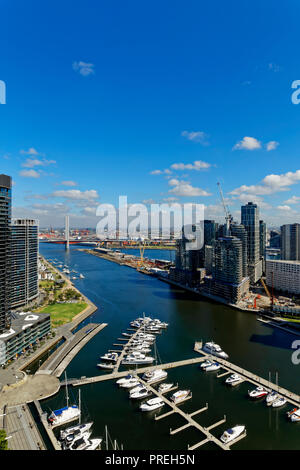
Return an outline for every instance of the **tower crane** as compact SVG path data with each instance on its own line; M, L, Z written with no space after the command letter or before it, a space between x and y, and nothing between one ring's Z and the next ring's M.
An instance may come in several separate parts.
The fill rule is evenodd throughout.
M233 220L233 218L229 211L228 207L226 206L224 198L223 193L220 182L217 183L219 190L225 214L226 226L226 235L230 235L230 226Z

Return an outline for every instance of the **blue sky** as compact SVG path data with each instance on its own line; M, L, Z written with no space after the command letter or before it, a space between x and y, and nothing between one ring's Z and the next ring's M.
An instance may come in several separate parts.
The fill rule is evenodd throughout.
M14 215L38 217L43 225L62 225L65 212L71 214L71 225L90 226L95 224L95 208L99 202L118 204L118 195L127 195L129 203L174 201L203 203L206 207L205 218L224 219L216 184L220 180L231 212L239 221L240 205L249 200L258 201L263 218L271 225L299 221L300 197L299 129L300 106L291 103L292 82L300 78L300 61L298 47L298 22L300 7L297 1L198 1L87 1L68 0L51 2L2 0L0 80L5 81L7 90L6 105L0 105L0 172L13 175Z

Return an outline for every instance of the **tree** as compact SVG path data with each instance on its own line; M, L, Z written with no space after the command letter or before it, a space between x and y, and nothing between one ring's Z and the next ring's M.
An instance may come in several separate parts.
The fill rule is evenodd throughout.
M6 438L6 434L5 430L1 429L0 430L0 451L3 450L8 450L8 443Z

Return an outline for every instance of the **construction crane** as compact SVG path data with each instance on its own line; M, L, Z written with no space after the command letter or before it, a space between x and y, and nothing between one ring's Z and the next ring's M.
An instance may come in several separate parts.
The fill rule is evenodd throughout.
M224 210L225 214L226 226L226 235L230 235L230 226L233 220L233 218L229 211L228 207L226 206L224 198L223 193L220 182L217 183L219 189L220 195Z
M272 296L269 291L269 290L266 285L266 284L262 278L260 279L261 283L263 286L266 293L270 300L272 307L273 307L275 298L274 300L273 289L273 272L272 274Z

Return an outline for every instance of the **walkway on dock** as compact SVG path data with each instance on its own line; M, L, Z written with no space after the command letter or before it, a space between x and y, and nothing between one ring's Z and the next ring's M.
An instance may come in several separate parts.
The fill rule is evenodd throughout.
M257 386L259 385L265 387L269 391L274 390L287 399L288 402L298 407L300 406L300 396L286 389L259 376L230 362L226 360L219 357L213 357L215 360L221 364L223 369L226 371L240 375L243 380L251 383ZM209 354L205 353L202 349L202 342L195 342L194 350L199 353L206 358L213 358Z
M43 411L38 400L35 400L34 403L40 418L40 420L51 442L54 449L55 450L62 450L61 447L54 434L50 424L48 422L47 417L47 413Z
M2 426L6 433L9 450L46 450L46 448L35 422L27 405L23 404L24 405L8 406L10 407L5 406L0 412L2 415Z
M138 374L150 371L157 369L167 369L196 364L203 362L207 358L201 357L195 357L195 358L174 362L164 364L160 364L153 366L149 366L136 369L132 370L127 370L120 372L115 372L97 376L78 379L68 379L68 384L75 386L79 386L88 384L93 383L105 381L119 378L124 377L129 374L138 373ZM61 381L60 384L65 386L65 381Z
M225 422L224 419L214 424L208 428L202 426L191 417L207 408L206 407L191 414L189 414L180 409L179 407L167 398L161 393L139 377L138 376L138 380L144 384L151 392L165 402L172 410L163 416L166 416L172 413L176 413L182 416L188 423L175 430L170 430L171 435L181 431L191 426L197 429L206 436L206 438L193 446L188 448L189 450L193 450L194 448L199 447L203 444L209 441L214 443L222 449L225 450L230 450L230 447L215 437L209 430Z
M43 363L39 369L36 374L51 374L59 377L74 357L87 343L90 339L108 325L106 323L100 324L91 323L86 325L74 334L71 334L69 338Z

